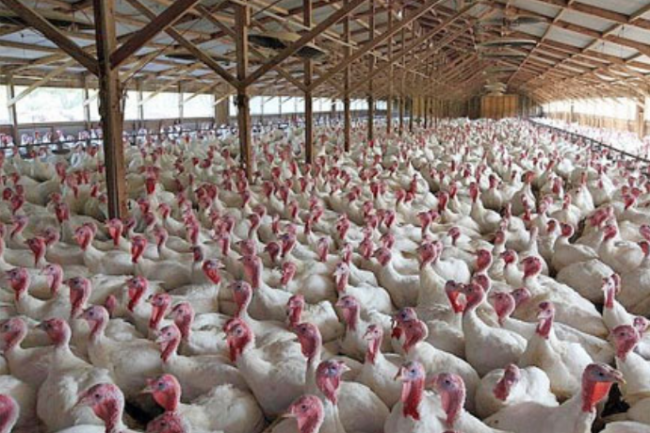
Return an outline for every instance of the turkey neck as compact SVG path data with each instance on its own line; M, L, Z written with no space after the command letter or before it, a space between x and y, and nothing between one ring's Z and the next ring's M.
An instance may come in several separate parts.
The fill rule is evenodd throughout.
M307 361L307 365L305 381L305 387L306 393L322 396L322 394L319 389L316 382L316 378L317 368L321 361L321 348L319 347L315 352L313 356Z
M102 408L102 412L101 417L105 424L105 433L119 433L123 432L124 428L122 421L122 409L119 402L113 400L103 404L107 407Z
M444 294L440 294L440 290L432 290L432 288L439 287L444 287L444 280L435 272L431 263L422 267L420 271L420 279L423 284L420 284L420 289L418 295L418 306L433 306L439 304L445 305L446 300Z
M582 412L589 413L595 413L596 405L608 395L613 383L596 382L589 380L583 380L581 396L582 406Z
M352 308L347 308L343 310L343 314L346 325L347 331L356 332L357 328L360 318L360 314L359 307L350 307Z
M381 339L375 338L368 342L368 346L365 357L365 361L373 365L376 365L377 361L382 359L383 355L381 351Z
M418 379L411 382L406 382L403 384L401 400L403 404L402 413L404 417L409 417L409 416L415 420L420 420L420 415L419 410L424 394L424 378Z
M328 399L323 399L324 411L324 421L320 428L319 433L346 433L345 429L342 424L340 417L339 411L337 405L332 402Z

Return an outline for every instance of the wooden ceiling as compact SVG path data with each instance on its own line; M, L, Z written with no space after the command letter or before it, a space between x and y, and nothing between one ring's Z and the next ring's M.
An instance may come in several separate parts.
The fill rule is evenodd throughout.
M338 98L372 96L377 99L400 95L428 95L441 99L462 100L485 92L485 84L499 82L506 84L509 92L526 94L538 101L572 98L622 96L645 99L650 68L650 0L247 0L115 0L118 47L111 59L118 68L123 87L213 93L219 96L234 94L238 85L245 85L251 94L324 96ZM0 0L0 81L31 86L98 86L91 68L96 51L93 0ZM248 41L248 74L238 79L236 5L247 5L250 10L249 35L281 31L295 33L300 40L284 49L268 50ZM511 56L487 56L481 43L501 38L530 39L529 45L510 49ZM310 62L296 56L296 45L306 40L326 54ZM58 35L51 34L26 20L21 5L50 22ZM190 53L201 62L178 59ZM305 14L305 4L310 4L312 14ZM313 71L306 76L306 62ZM346 93L346 71L350 74Z

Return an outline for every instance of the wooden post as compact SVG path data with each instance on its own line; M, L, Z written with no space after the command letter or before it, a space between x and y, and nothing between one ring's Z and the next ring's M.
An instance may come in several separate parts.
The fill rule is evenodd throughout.
M368 141L371 142L374 138L374 121L375 107L374 98L371 93L367 98L368 110Z
M409 130L412 134L413 130L414 120L414 100L412 97L408 99L409 103Z
M420 118L421 126L425 129L427 128L428 124L428 115L427 111L428 105L427 97L425 96L420 98L419 97L420 105Z
M90 130L91 126L91 116L89 98L90 100L90 91L89 93L87 74L83 73L81 78L83 90L83 98L84 104L83 102L84 121L86 130Z
M184 119L184 104L183 89L182 82L179 82L177 92L178 90L179 116L181 124L183 123Z
M369 143L374 139L374 116L375 112L374 99L374 80L371 78L368 83L368 129L367 134ZM375 36L375 0L369 0L370 13L369 20L369 40L373 40ZM374 55L369 55L369 71L372 75L375 65L375 59Z
M142 78L137 78L136 81L137 100L138 112L137 117L138 115L138 124L139 124L138 128L144 128L144 105L143 103L144 97L142 89Z
M125 176L123 129L123 113L120 99L121 94L118 70L111 67L110 57L117 45L114 2L102 0L93 0L98 63L99 97L99 109L102 125L109 218L124 218L128 213L126 200L127 196Z
M393 82L393 72L394 70L393 63L391 62L388 73L388 90L386 114L386 131L389 136L392 130L392 116ZM387 20L387 25L390 30L393 26L393 0L389 0L387 4L387 9L388 13ZM388 57L390 60L393 56L393 37L390 37L388 41Z
M213 105L214 113L214 125L215 129L219 127L221 123L220 120L220 103L216 102L218 101L218 96L219 95L215 94L213 95L214 101L215 101Z
M16 103L9 106L9 119L11 124L12 136L15 147L16 146L21 145L20 141L18 123ZM13 100L16 96L14 83L13 81L13 77L10 73L7 78L8 78L8 101Z
M247 87L240 85L237 89L238 125L239 131L241 164L246 173L247 178L249 182L253 180L254 156L252 150L251 123L250 112L250 102ZM248 27L250 23L250 11L249 6L242 4L234 4L235 14L236 38L237 66L237 81L242 82L246 79L248 72Z
M403 95L398 96L399 112L399 133L400 137L403 134L404 130L404 99Z
M311 165L314 155L313 130L313 101L311 88L313 73L313 65L311 60L307 58L303 61L304 67L304 80L305 86L308 90L305 93L305 149L306 163ZM306 28L311 28L312 24L312 0L303 0L303 23Z
M405 86L406 69L402 70L401 81L401 85L399 101L400 106L399 107L400 118L399 121L399 136L403 135L404 131L404 121L405 99ZM406 66L405 58L406 36L405 27L401 31L401 49L402 55L401 62L404 67ZM403 8L403 13L405 12L405 8Z
M226 97L215 95L215 101L220 101L215 104L215 121L217 126L225 125L229 125L230 121L230 96Z
M641 98L637 103L637 130L639 138L643 140L647 134L647 130L645 116L647 106L646 103L646 98Z
M350 92L351 81L350 74L350 65L344 69L344 150L349 153L351 146L351 127ZM343 25L343 35L345 43L344 54L347 58L350 54L350 20L349 15L344 18ZM349 0L345 0L346 5Z

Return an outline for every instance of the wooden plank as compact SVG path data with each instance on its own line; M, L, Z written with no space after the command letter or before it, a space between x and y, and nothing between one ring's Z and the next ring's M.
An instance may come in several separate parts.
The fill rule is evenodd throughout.
M314 82L312 86L315 89L325 82L329 80L348 66L393 36L433 8L444 2L444 0L426 0L421 7L397 23L393 28L388 30L377 37L366 43L358 50L350 56L346 57L333 68Z
M240 144L240 159L242 167L245 171L247 179L252 183L254 168L254 156L252 150L251 124L250 111L250 101L246 86L237 86L238 125ZM248 29L250 22L250 10L248 6L238 4L233 6L235 11L236 34L237 70L237 79L239 83L243 83L247 77L248 71Z
M93 0L97 45L100 102L99 107L102 126L109 218L125 218L128 213L127 204L126 175L124 158L123 125L123 116L120 95L121 95L119 77L117 70L111 68L110 57L117 44L114 3L103 0Z
M247 79L245 83L246 86L255 82L265 74L274 68L288 58L293 55L301 48L310 42L357 8L367 0L350 0L352 1L331 15L307 32L299 39L280 52L268 62L253 72Z
M0 0L3 3L10 9L17 14L28 24L41 33L48 39L92 73L98 76L98 71L97 62L95 58L86 52L47 20L41 16L28 6L24 5L20 0Z
M202 0L176 0L172 5L165 9L161 14L157 16L138 32L132 36L113 53L110 58L112 68L117 68L127 59L153 39L159 33L171 26L181 18L188 10Z
M306 89L305 94L305 160L307 164L312 164L314 157L313 124L313 102L312 93L309 89L313 78L313 64L310 59L306 59L303 61L304 69L304 84ZM307 28L311 28L312 24L312 13L313 15L311 0L303 0L303 23Z

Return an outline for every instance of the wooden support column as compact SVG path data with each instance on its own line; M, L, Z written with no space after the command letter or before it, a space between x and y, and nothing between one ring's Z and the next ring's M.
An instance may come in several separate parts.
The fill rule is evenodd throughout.
M9 109L9 119L11 124L12 136L14 144L17 146L21 144L19 140L20 139L19 134L17 114L16 104L14 103L8 107ZM16 96L15 92L15 88L12 75L8 75L8 101L6 102L13 100Z
M313 127L313 101L311 87L313 75L313 65L311 60L307 58L303 61L304 67L304 82L305 86L308 90L305 93L305 155L307 164L311 164L313 160L314 156ZM312 0L303 0L303 23L306 28L311 28L312 24Z
M392 119L393 85L393 75L394 69L392 61L388 71L388 90L386 114L386 129L388 136L392 131ZM387 6L387 13L388 11L387 21L388 29L393 28L393 0L389 0ZM393 37L391 36L388 41L388 58L391 59L393 55Z
M144 128L144 97L142 89L142 78L137 78L136 80L137 102L137 106L138 128Z
M398 108L399 112L399 121L398 130L400 137L403 133L404 121L404 103L403 96L399 95L397 99Z
M84 73L81 78L83 91L83 98L84 104L83 102L84 121L86 130L90 130L91 126L91 122L90 99L90 92L89 92L87 75L88 74Z
M347 66L344 71L344 148L346 152L349 152L351 147L351 121L350 98L351 75L350 66ZM349 15L344 18L343 25L343 36L346 44L344 50L344 55L348 57L351 51L349 46L350 42L350 20ZM349 0L345 0L346 5Z
M647 109L646 98L641 98L637 103L637 132L640 139L646 138L647 133L647 128L646 124L645 115Z
M99 95L99 110L102 124L109 218L125 218L128 213L126 202L127 198L125 165L124 161L123 120L119 75L117 70L111 67L110 57L117 45L114 2L102 0L93 0L95 22L98 63Z
M254 163L253 159L251 129L250 106L250 100L246 86L238 85L237 92L238 124L240 144L240 155L242 167L245 170L248 181L252 181L253 177L253 167ZM246 79L248 72L248 28L250 24L250 7L243 4L234 4L235 14L236 38L237 66L237 80L241 83Z
M405 99L405 87L406 65L405 58L406 36L405 27L401 31L401 49L402 55L401 62L404 67L401 77L401 81L399 103L399 113L400 117L399 122L399 136L403 135L404 131L404 121ZM403 9L404 14L405 9Z
M177 92L178 90L179 104L179 117L182 124L184 120L184 104L183 89L182 82L179 82L178 85Z
M230 96L223 96L215 95L215 99L216 103L214 104L215 108L215 121L217 126L225 125L229 125L230 121Z
M412 97L408 99L409 103L409 130L412 134L413 131L414 119L414 101L413 97Z
M429 100L426 96L420 99L422 104L421 107L422 111L420 114L420 116L422 120L422 126L425 130L429 127L429 114L427 110L429 109Z
M374 116L375 112L374 93L374 79L371 78L368 83L368 129L367 134L369 143L374 140ZM375 0L369 0L369 8L370 12L369 21L369 40L373 40L375 36L375 15L376 11L375 6ZM369 55L369 70L372 75L375 65L375 55Z
M215 128L219 127L221 123L220 120L220 107L218 102L216 102L218 99L218 95L214 94L216 95L213 95L214 99L213 107L214 111L214 126Z

